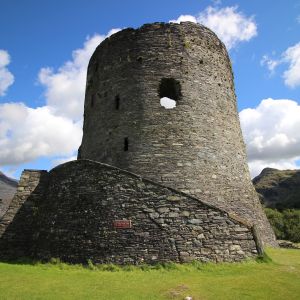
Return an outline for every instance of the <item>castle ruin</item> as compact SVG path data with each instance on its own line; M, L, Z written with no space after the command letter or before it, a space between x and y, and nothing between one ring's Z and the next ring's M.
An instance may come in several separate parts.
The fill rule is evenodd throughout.
M68 262L85 262L89 259L96 263L150 263L166 261L184 262L193 260L210 261L237 261L256 256L264 245L277 246L276 239L252 185L246 159L246 154L238 117L231 64L225 46L212 31L201 25L188 22L178 24L153 23L145 25L138 29L125 29L104 40L97 48L92 56L88 67L84 113L83 139L78 154L78 160L60 165L49 172L34 170L24 170L18 189L10 207L0 222L0 257L7 259L19 257L29 257L45 260L56 257ZM167 98L174 103L173 108L166 108L160 104Z

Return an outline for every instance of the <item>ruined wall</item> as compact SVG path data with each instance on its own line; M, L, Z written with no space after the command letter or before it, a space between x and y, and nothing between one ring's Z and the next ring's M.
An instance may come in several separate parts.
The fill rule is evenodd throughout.
M191 260L212 261L238 261L257 255L257 249L252 230L249 225L231 217L225 212L189 196L114 167L86 160L79 160L60 165L52 170L47 177L47 182L44 194L36 201L35 210L27 211L28 215L27 221L22 220L23 228L33 223L32 230L32 237L28 236L24 244L32 258L47 260L53 257L59 258L64 261L76 263L80 262L86 263L89 258L96 263L150 263L168 261L182 262ZM132 227L125 229L117 229L113 227L114 220L131 220ZM13 220L13 228L19 228L17 220ZM25 202L25 207L30 204ZM0 248L2 242L0 238Z
M79 153L79 158L95 160L137 173L144 177L192 195L242 217L257 224L265 242L272 245L276 245L274 234L264 214L251 182L246 159L246 154L238 117L231 64L225 47L213 32L198 24L187 22L179 24L165 24L161 23L147 24L136 30L126 29L113 35L100 44L91 58L88 69L84 119L83 138ZM162 92L159 87L163 79L173 79L178 85L175 92L176 108L167 110L160 105L160 97L169 96L167 92Z
M3 259L11 259L9 258L17 259L25 257L30 257L32 254L32 248L38 230L36 227L36 217L39 205L39 201L43 200L47 187L48 174L47 171L37 170L23 170L16 193L8 209L0 221L0 258Z

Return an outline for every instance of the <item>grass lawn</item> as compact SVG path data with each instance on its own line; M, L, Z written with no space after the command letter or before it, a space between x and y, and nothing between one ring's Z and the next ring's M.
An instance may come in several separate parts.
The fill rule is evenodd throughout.
M37 264L33 265L0 263L0 299L59 299L140 299L183 299L187 296L191 296L193 300L216 299L278 299L285 300L300 299L300 250L276 249L268 249L267 253L272 258L272 262L260 263L253 261L235 264L203 264L175 265L158 269L150 269L145 266L144 270L133 267L126 269L121 269L117 267L111 267L112 271L106 270L94 270L78 266L71 266L63 264Z

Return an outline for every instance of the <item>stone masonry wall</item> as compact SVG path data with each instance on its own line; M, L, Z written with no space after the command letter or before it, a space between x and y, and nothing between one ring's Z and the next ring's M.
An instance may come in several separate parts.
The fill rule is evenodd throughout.
M48 173L46 171L36 170L24 170L21 176L16 193L7 211L0 221L0 259L8 259L12 258L17 259L31 256L31 251L37 231L36 224L36 215L39 204L39 201L42 201L47 188Z
M44 194L38 199L35 213L28 211L28 217L34 217L33 237L27 237L31 244L27 252L34 258L45 260L55 257L71 263L86 263L89 258L96 263L116 263L121 264L132 263L136 264L168 261L183 262L192 260L211 261L238 261L257 255L256 243L250 225L237 220L231 217L225 212L212 206L207 205L192 197L144 179L131 173L106 165L86 160L79 160L60 165L52 170L47 178L47 187ZM114 228L113 223L117 220L131 220L132 228L122 229ZM28 225L23 221L23 227ZM20 228L15 224L15 228ZM28 241L24 245L28 246Z
M125 29L109 37L98 46L91 59L88 67L84 117L83 138L78 158L89 159L105 163L133 172L151 180L187 193L239 216L257 225L265 243L276 245L275 236L261 206L251 182L247 164L245 146L243 141L238 117L231 64L225 46L212 31L198 24L187 22L179 24L167 24L161 23L147 24L138 29ZM160 93L159 86L163 79L173 79L181 86L175 109L166 109L160 105Z

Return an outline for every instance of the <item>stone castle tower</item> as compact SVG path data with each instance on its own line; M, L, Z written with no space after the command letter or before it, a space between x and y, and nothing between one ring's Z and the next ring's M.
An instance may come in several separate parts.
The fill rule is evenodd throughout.
M53 257L72 263L85 263L89 260L98 263L138 264L170 261L181 262L193 260L208 261L238 261L261 254L263 244L276 245L275 236L264 214L250 179L237 111L232 71L227 52L223 44L212 31L198 24L187 22L179 24L169 24L161 23L147 24L138 29L125 29L104 40L94 52L88 67L82 143L78 152L78 160L59 165L50 171L24 170L16 193L9 208L0 221L0 259L14 260L21 257L28 257L47 261ZM176 106L168 109L161 105L166 98Z
M127 29L113 35L98 46L91 59L88 67L83 134L79 158L93 160L109 164L135 173L154 181L196 197L258 225L263 235L263 241L274 245L274 234L264 214L251 182L247 164L245 146L243 140L238 117L231 64L225 46L212 31L203 26L186 22L179 24L164 24L158 23L146 25L137 30ZM166 110L160 103L161 97L167 97L176 101L176 108Z

